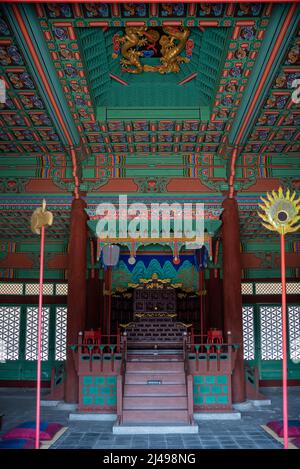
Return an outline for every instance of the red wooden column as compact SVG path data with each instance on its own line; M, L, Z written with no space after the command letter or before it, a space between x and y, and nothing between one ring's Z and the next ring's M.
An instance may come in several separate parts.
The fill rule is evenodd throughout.
M67 342L66 378L65 383L65 401L69 403L74 403L78 402L78 377L74 365L70 345L78 343L78 332L83 331L85 327L86 307L86 275L87 263L86 259L87 239L87 215L85 211L86 203L81 199L73 199L71 213L70 236L69 242L68 265L68 293Z
M210 269L210 277L206 284L208 305L208 312L207 317L208 327L224 330L223 305L223 283L219 276L216 277L213 269Z
M232 379L232 394L233 402L242 402L246 399L245 390L244 361L243 358L243 335L242 312L241 277L240 233L238 207L237 201L233 198L228 198L224 200L222 205L224 209L222 216L223 268L223 289L224 311L224 323L225 341L228 330L232 333L232 343L241 344L238 350L236 363Z
M101 319L101 306L100 302L101 298L101 282L99 276L98 269L95 269L95 273L94 277L90 277L87 281L87 311L85 327L87 330L92 329L96 330L101 327L100 323Z

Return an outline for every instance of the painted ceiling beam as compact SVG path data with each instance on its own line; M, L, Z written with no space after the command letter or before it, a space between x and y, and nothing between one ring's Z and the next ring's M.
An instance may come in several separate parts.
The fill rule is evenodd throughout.
M288 5L280 4L273 5L273 12L261 47L252 72L244 95L228 138L229 145L240 145L246 143L247 138L251 131L259 112L277 72L292 37L298 24L300 17L300 5L296 3L292 3Z
M24 56L29 69L37 85L39 92L45 103L62 143L69 146L78 146L80 137L71 114L52 61L33 5L20 5L4 6L8 20Z

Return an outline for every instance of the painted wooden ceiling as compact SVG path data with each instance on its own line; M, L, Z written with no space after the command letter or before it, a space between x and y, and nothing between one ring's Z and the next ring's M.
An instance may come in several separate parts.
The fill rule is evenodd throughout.
M273 5L268 3L236 4L135 3L109 4L20 4L2 5L0 12L0 76L5 81L7 100L0 107L0 181L2 220L0 227L0 238L10 238L13 233L26 237L22 226L25 222L22 201L26 201L27 210L40 203L41 194L46 194L60 222L50 236L62 239L67 236L71 194L75 191L85 194L88 201L127 192L146 197L173 194L199 194L199 199L220 208L221 202L230 187L238 194L241 211L242 237L247 238L262 236L263 231L255 213L260 194L281 184L296 189L300 188L300 104L292 101L293 81L300 78L300 6L296 4ZM123 35L125 26L159 27L169 25L190 27L193 44L190 63L183 65L179 74L169 74L151 78L151 74L132 75L122 72L118 59L112 59L115 34ZM178 84L193 74L194 79L183 84ZM114 76L126 82L122 85Z

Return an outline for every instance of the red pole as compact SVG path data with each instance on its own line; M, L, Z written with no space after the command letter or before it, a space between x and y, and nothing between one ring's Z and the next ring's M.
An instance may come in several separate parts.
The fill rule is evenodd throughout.
M203 343L203 273L204 275L203 271L199 271L199 285L200 303L200 333L201 337L200 339L200 343Z
M109 292L108 297L108 320L107 329L108 339L110 342L111 326L111 298L112 280L112 268L110 265L108 268L108 288Z
M108 271L104 270L103 287L103 315L102 322L104 334L102 335L106 335L107 333L106 324L107 306L107 297L106 293L107 289L107 272Z
M286 289L285 266L285 239L284 234L280 234L281 254L281 270L282 292L282 347L283 351L282 366L282 376L283 398L283 419L284 441L284 449L288 449L288 404L287 381L287 328L286 305Z
M40 268L39 291L39 295L38 318L38 327L37 350L37 385L36 408L36 430L35 445L35 449L39 449L40 431L40 404L41 382L41 350L42 328L42 307L43 285L44 256L45 229L44 225L41 228L41 235L40 258Z

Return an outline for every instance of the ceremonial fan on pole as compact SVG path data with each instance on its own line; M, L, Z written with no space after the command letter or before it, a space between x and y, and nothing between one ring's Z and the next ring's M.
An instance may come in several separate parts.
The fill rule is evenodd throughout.
M262 224L269 230L278 232L280 236L281 262L282 301L282 376L283 398L283 418L284 440L284 448L288 450L288 406L287 383L287 326L286 303L286 288L285 265L285 237L286 233L297 231L300 227L300 197L295 200L296 192L291 195L289 190L287 190L285 196L282 188L280 187L277 194L273 189L272 194L267 193L267 200L261 197L264 204L259 204L259 206L264 213L257 213L263 221Z
M45 227L53 224L53 217L52 213L46 210L46 202L44 198L42 203L42 207L36 209L33 213L31 219L31 229L34 234L40 235L40 267L39 290L38 322L37 347L37 384L36 407L36 426L35 449L39 449L40 435L40 402L41 380L41 350L42 328L42 306L43 284L44 256L45 232Z

